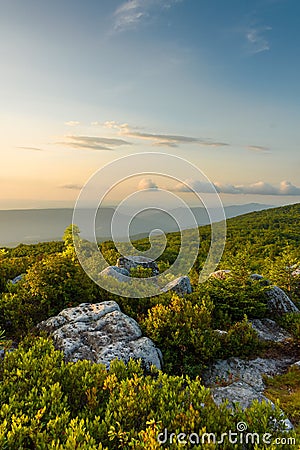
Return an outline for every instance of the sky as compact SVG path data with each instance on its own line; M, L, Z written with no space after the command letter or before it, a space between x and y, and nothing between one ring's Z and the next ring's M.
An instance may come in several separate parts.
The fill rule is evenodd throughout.
M122 157L142 152L166 153L180 157L197 166L213 184L225 204L259 203L279 205L300 202L300 82L300 30L299 26L300 4L298 0L80 0L0 0L0 50L1 60L0 83L0 150L1 154L0 191L0 209L72 207L82 187L97 170ZM185 184L186 179L197 193L204 189L200 179L192 179L183 167L181 178L172 185L144 167L145 175L134 177L121 189L110 192L106 203L117 204L125 196L136 190L151 188L151 193L168 187L187 202L193 202L192 194Z

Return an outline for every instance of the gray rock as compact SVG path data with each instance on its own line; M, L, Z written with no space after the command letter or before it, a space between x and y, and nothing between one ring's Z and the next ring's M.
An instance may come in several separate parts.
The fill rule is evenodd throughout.
M264 279L265 278L261 275L257 274L252 274L251 273L250 278L256 281L259 281Z
M276 286L275 286L270 289L266 291L266 294L268 299L268 303L267 303L269 311L278 315L282 315L288 313L299 312L299 310L283 290Z
M293 363L291 367L295 367L299 369L300 371L300 361L295 362L294 365Z
M229 275L230 277L231 270L221 269L223 270L220 270L213 272L208 276L211 277L222 280L226 279Z
M233 406L235 403L239 403L239 404L243 410L251 406L252 402L255 400L260 400L258 401L266 400L266 397L263 396L262 393L258 392L252 387L246 383L242 381L236 381L226 386L214 387L212 390L212 395L215 402L218 406L224 401L228 399L229 406Z
M215 386L218 384L230 384L236 381L241 381L252 387L256 392L262 392L265 387L262 376L264 374L269 376L273 376L282 373L292 364L293 360L292 358L287 357L283 359L269 359L257 358L253 360L245 360L238 358L230 358L226 360L218 360L203 372L203 380L206 386Z
M257 274L252 274L250 275L250 279L251 279L255 281L259 281L262 286L268 286L270 285L270 281L266 279L261 275Z
M265 318L263 319L256 319L250 320L252 327L257 333L258 337L261 341L274 342L282 342L288 339L292 339L292 335L282 328L274 321L270 319Z
M101 271L100 275L112 277L118 281L121 282L129 282L130 280L129 281L130 274L128 270L124 268L116 266L110 266Z
M10 283L14 284L14 285L18 283L23 279L26 274L23 273L10 280L9 279Z
M180 296L184 296L184 295L192 293L192 289L189 277L187 276L182 276L178 278L177 278L166 285L161 291L164 292L171 290L173 291Z
M225 336L229 333L227 331L223 330L215 329L217 330L214 330L216 334L218 334L221 338L221 336Z
M45 331L52 337L55 344L56 348L63 351L66 361L76 361L86 359L96 363L104 364L108 369L112 360L117 358L127 363L130 358L142 360L142 364L144 368L149 369L152 364L161 370L162 365L162 356L160 350L156 348L152 341L146 337L142 337L142 333L136 321L122 313L117 303L113 301L107 301L101 303L93 304L83 303L77 307L64 309L58 315L40 323L37 328Z
M273 409L275 407L274 403L266 397L264 396L262 392L257 392L254 388L250 386L246 383L242 381L237 381L227 386L217 387L212 389L212 396L214 401L218 406L227 399L228 405L231 409L237 402L243 410L250 407L253 401L256 400L260 402L264 401L272 405ZM294 429L293 425L289 419L285 417L284 413L282 411L282 418L278 421L275 419L271 419L273 423L269 424L275 429L279 427L284 431L290 431Z
M153 260L149 258L141 256L130 256L124 257L125 256L118 258L116 266L120 268L125 268L126 270L130 272L130 269L139 267L148 268L152 270L152 276L156 276L159 275L159 270L156 262Z
M251 361L244 360L237 358L230 358L227 360L218 360L208 369L203 373L203 381L205 385L210 387L214 402L219 405L226 400L228 401L228 407L231 408L237 403L244 409L250 407L253 401L257 400L260 402L265 401L269 403L274 407L274 405L264 394L265 387L262 375L272 376L283 373L292 363L292 358L287 358L278 360L257 358ZM273 429L280 428L286 431L291 430L294 428L289 419L282 414L282 419L272 423Z

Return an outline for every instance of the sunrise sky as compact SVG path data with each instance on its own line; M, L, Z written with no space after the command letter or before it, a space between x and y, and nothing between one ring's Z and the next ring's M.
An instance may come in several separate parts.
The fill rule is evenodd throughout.
M0 180L0 209L56 207L72 207L81 188L95 171L113 160L133 153L154 151L173 154L186 159L199 167L215 185L225 204L257 202L276 205L300 202L300 29L299 24L300 4L299 0L86 0L0 0L1 101L0 106L1 131L0 136L1 167ZM167 185L162 178L150 174L132 180L132 188L163 188ZM188 202L191 194L178 183L174 190ZM111 194L108 203L117 203L128 187ZM202 188L197 179L191 181L196 191ZM182 181L189 178L189 173L182 173Z

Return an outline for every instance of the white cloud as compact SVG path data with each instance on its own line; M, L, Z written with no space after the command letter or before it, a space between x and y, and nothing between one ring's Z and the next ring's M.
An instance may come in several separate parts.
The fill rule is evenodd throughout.
M181 183L176 184L173 190L176 192L187 192L206 193L213 193L215 192L214 185L207 182L203 182L198 180L188 179L187 179L183 182L179 182Z
M277 195L279 194L279 190L275 187L268 183L261 181L248 185L239 185L235 186L241 193L248 194L269 195Z
M73 127L76 126L80 125L80 122L78 121L74 121L73 120L65 122L65 125Z
M219 193L230 194L237 194L241 193L239 189L236 187L230 184L215 182L214 184L216 189Z
M157 184L151 179L149 178L144 178L142 179L141 179L138 185L138 190L157 190L158 188Z
M187 179L185 182L179 183L172 189L177 192L186 192L209 193L214 192L212 185L213 185L218 193L225 194L241 194L264 195L300 195L300 188L294 185L289 181L282 181L278 187L271 184L261 181L255 183L242 185L223 184L219 182L215 182L211 185L208 183L202 182L198 180Z
M135 28L142 22L153 15L157 10L159 11L171 8L174 4L178 3L184 0L127 0L120 5L114 12L114 31L120 32Z
M123 123L121 124L115 121L107 121L103 123L105 124L101 124L106 128L111 129L116 129L120 131L124 131L124 132L128 129L128 125L127 123ZM101 123L97 122L92 123L95 124L99 125Z
M280 187L279 189L281 194L284 195L300 195L300 188L295 186L289 181L283 181L280 183Z
M269 42L265 36L264 33L271 30L272 28L268 26L260 27L254 27L255 26L248 28L248 29L245 36L251 53L254 54L270 50L270 46Z

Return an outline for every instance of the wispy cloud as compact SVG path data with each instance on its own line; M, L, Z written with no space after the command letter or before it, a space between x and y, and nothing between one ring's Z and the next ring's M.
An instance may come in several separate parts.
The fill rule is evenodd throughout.
M158 11L165 9L170 9L174 5L185 0L127 0L120 5L114 12L114 31L119 32L128 30L136 28L139 24L145 21Z
M80 136L72 135L70 136L66 136L64 141L60 142L57 142L57 144L67 146L73 148L83 149L98 150L112 150L123 145L131 145L131 143L122 139L91 136Z
M158 188L157 184L151 179L149 178L144 178L139 182L138 186L138 190L157 190Z
M73 127L76 126L80 125L80 122L78 121L71 120L66 122L65 121L65 125Z
M20 147L16 147L16 148L24 150L35 151L40 152L44 151L43 149L35 147L31 147L21 146Z
M107 128L113 129L117 129L120 135L140 140L150 141L154 146L158 146L177 147L181 144L197 144L203 146L209 146L214 147L225 146L229 145L228 143L216 141L209 139L181 135L165 134L152 133L136 131L136 129L129 127L128 123L119 124L114 121L108 121L103 124Z
M271 152L270 148L264 146L256 145L249 145L248 144L247 149L254 152L263 153L269 153Z
M250 53L255 54L266 51L270 50L270 47L269 40L266 38L265 33L271 30L272 30L272 28L268 26L259 27L257 26L252 26L247 29L245 35Z
M83 186L78 184L67 184L60 186L60 188L72 190L78 190L82 189Z

